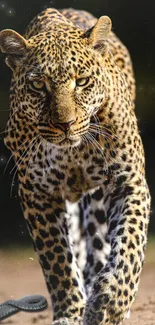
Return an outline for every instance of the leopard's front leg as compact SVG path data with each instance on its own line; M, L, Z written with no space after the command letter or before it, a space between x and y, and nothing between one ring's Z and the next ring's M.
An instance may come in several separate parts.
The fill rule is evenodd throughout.
M25 218L38 255L39 261L42 267L48 289L51 297L53 309L53 317L56 322L61 318L60 324L70 324L69 321L74 321L82 316L84 307L85 295L80 276L80 272L79 272L69 239L65 204L57 188L55 187L52 194L47 193L47 186L31 179L31 181L27 178L24 184L20 184L20 196Z
M107 205L108 227L108 233L111 245L111 251L108 262L105 267L100 272L97 276L93 285L92 294L87 301L84 319L84 325L96 325L103 324L112 325L120 324L127 316L136 294L138 287L140 274L141 272L144 259L144 255L147 238L148 219L150 204L150 198L149 193L145 179L143 176L136 181L131 182L127 184L123 182L123 178L121 175L122 184L115 188L115 191L109 196L109 200Z

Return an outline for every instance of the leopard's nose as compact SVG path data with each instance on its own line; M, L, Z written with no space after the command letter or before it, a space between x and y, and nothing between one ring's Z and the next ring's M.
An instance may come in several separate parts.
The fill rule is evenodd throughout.
M54 126L57 128L59 128L64 131L65 131L65 132L69 130L70 126L75 123L75 120L72 120L68 122L65 122L61 123L63 122L55 123L54 122Z

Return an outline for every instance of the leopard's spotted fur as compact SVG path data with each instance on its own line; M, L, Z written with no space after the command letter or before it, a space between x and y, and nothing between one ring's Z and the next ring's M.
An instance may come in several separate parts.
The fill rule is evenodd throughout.
M19 187L19 194L25 218L42 266L53 307L55 324L84 323L85 325L118 324L125 318L134 300L144 259L150 204L150 198L145 176L144 152L134 111L135 86L131 61L127 50L110 30L111 22L108 17L103 17L98 20L88 13L71 9L61 10L47 9L35 18L28 27L25 38L10 30L5 30L0 33L0 45L3 52L8 54L6 61L13 71L13 77L11 89L11 112L7 127L5 142L12 152L18 169ZM85 265L80 259L82 249L86 258ZM80 264L84 277L84 284L79 266Z

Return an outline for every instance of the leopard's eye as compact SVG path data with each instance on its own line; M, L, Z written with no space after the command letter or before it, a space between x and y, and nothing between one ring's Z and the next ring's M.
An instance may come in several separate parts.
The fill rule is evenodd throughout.
M39 90L37 91L44 90L45 89L45 85L43 81L39 81L35 80L36 81L31 81L30 86L31 84L31 87L35 90Z
M80 78L76 80L76 86L81 87L86 86L89 82L90 78L88 77L84 78Z

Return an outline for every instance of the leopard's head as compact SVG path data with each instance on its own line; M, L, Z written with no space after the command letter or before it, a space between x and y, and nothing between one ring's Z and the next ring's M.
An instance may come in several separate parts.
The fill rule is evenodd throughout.
M107 49L106 41L111 29L111 20L106 15L99 19L94 27L85 32L76 27L65 24L51 26L51 29L36 35L27 40L13 30L3 30L0 34L0 45L2 52L6 53L6 63L13 71L12 109L21 112L21 116L28 116L31 123L40 135L49 142L57 146L78 146L89 130L92 118L100 108L105 98L106 93L103 58L105 57Z

